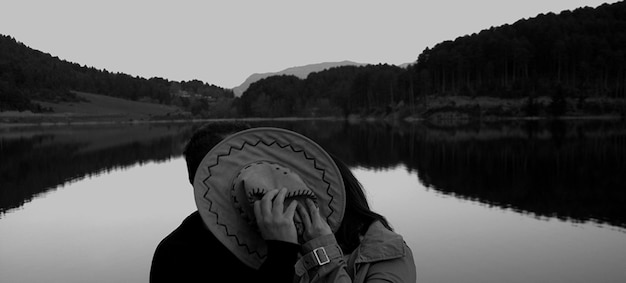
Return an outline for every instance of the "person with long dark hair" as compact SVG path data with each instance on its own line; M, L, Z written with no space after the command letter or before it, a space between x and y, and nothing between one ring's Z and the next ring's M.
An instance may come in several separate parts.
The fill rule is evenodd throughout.
M344 216L338 230L333 234L319 213L319 209L309 200L306 209L299 205L298 210L304 220L306 242L302 247L302 254L313 251L322 247L328 247L338 243L343 256L331 258L329 262L322 265L314 263L308 264L301 258L296 265L296 273L300 282L416 282L416 268L411 250L400 235L394 232L385 217L371 210L361 184L346 165L336 157L331 155L341 173L345 189L346 203Z
M374 221L378 221L388 230L393 231L392 227L390 226L385 217L371 210L365 194L362 185L352 173L350 169L341 161L335 156L331 154L331 156L337 165L342 175L346 193L346 208L342 224L339 230L334 234L344 253L352 253L360 242L360 236L364 235L369 227Z

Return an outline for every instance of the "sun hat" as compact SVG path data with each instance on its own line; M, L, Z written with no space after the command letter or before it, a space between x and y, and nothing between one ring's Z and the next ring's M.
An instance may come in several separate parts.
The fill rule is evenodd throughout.
M285 208L288 202L308 198L312 199L319 206L321 215L325 218L334 233L342 222L345 206L345 190L341 174L331 156L319 145L304 135L286 129L269 127L260 127L244 130L229 136L215 146L205 155L197 169L193 184L196 205L204 223L220 242L244 263L257 270L267 257L267 246L256 226L253 213L252 204L270 190L286 187L288 191L285 200Z

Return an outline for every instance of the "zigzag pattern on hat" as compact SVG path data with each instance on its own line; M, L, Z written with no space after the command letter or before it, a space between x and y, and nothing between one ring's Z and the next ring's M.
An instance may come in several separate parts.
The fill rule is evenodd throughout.
M238 148L234 146L230 146L228 153L217 155L215 164L208 166L208 176L202 181L206 185L207 180L211 178L211 168L219 165L220 158L231 155L233 149L240 151L247 145L255 147L262 143L266 146L270 147L275 144L284 149L284 148L289 147L294 153L302 153L305 159L313 161L313 167L322 172L322 181L327 184L326 191L330 198L328 205L329 210L331 211L327 217L327 220L336 211L330 206L334 199L334 196L330 193L331 185L326 179L326 170L319 167L315 158L309 157L304 149L299 150L295 148L290 144L282 145L277 141L273 141L269 144L260 139L255 143L253 144L246 141ZM245 248L249 254L256 254L257 257L265 259L266 255L262 255L257 251L253 251L248 244L242 243L237 235L230 232L225 223L220 223L219 214L212 210L213 202L206 196L211 188L207 185L207 190L203 196L203 198L209 202L209 211L216 216L216 224L223 227L226 232L226 235L235 239L238 245Z

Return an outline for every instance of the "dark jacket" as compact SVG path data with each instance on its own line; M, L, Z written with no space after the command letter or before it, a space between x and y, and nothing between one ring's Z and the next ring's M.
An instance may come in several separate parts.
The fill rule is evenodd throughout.
M265 279L272 279L267 282L291 282L293 278L293 266L297 258L297 253L300 247L299 245L276 241L268 241L268 256L260 270L256 270L246 265L237 258L217 240L204 224L197 210L187 217L182 224L160 242L155 251L150 272L150 283L169 282L266 282Z

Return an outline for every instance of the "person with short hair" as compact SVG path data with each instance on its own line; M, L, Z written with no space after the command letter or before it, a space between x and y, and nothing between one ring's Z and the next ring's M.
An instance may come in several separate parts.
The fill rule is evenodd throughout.
M262 282L271 279L267 282L291 282L292 272L286 275L289 279L280 281L280 275L291 270L300 245L277 241L269 241L272 254L268 257L267 266L259 270L253 268L245 264L240 260L213 235L203 222L200 213L196 210L184 219L182 223L159 243L154 253L150 270L149 279L150 283L169 282ZM251 128L247 123L211 123L204 125L194 132L192 136L185 146L183 153L187 166L189 180L192 185L199 164L207 153L227 136L240 131Z

